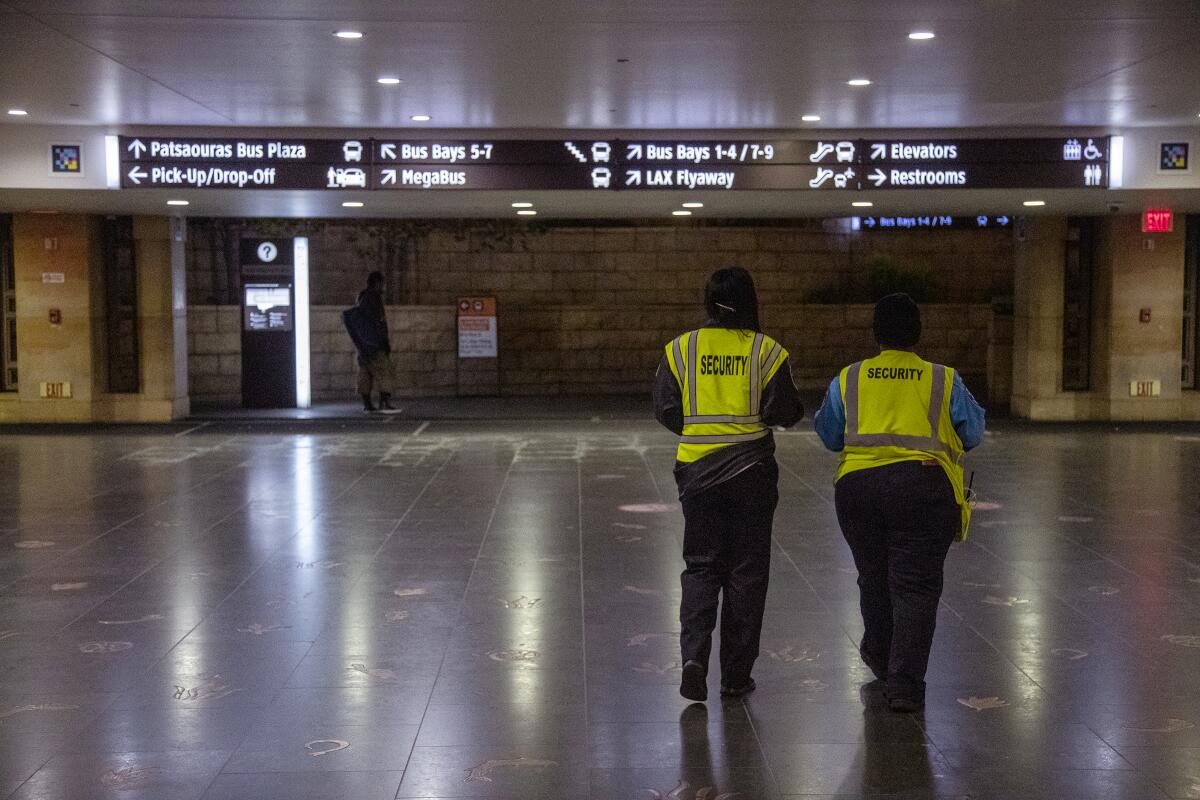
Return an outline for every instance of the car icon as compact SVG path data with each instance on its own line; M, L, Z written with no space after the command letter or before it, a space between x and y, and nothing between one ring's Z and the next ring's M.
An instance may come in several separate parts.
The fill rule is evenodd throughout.
M849 141L840 141L836 147L836 160L839 162L853 162L855 151L855 146L853 142Z
M593 188L610 188L611 180L611 170L605 167L598 167L593 169L591 173Z
M348 162L360 162L362 157L363 150L363 146L361 142L356 140L353 140L344 142L343 149L344 160Z
M611 145L607 142L594 142L591 149L593 161L597 163L605 163L609 162L611 153Z
M328 179L327 188L346 188L353 187L366 188L366 174L362 169L354 168L339 168L331 167L327 174Z

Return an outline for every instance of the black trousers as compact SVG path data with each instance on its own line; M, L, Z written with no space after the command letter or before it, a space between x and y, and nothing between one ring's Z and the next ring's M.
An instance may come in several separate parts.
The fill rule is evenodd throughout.
M778 467L773 458L753 465L731 479L682 500L685 522L684 549L685 571L681 574L682 598L680 613L682 663L693 660L708 664L721 594L721 684L740 687L749 681L758 654L762 622L769 579L772 523L778 500Z
M950 483L940 466L911 461L849 473L836 482L835 493L836 514L859 573L860 603L865 630L859 653L878 678L886 679L888 696L924 701L926 671L935 630L937 610L943 587L943 570L947 554L960 526L960 512Z

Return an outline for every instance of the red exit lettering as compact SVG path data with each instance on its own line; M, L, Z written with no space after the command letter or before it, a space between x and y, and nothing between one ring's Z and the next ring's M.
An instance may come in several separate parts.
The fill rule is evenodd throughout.
M1142 221L1142 232L1147 233L1168 233L1173 231L1173 212L1169 209L1148 209L1144 211Z

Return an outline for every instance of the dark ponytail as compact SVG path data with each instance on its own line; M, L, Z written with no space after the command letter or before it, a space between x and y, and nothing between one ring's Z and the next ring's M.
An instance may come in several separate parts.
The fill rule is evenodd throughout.
M731 329L748 330L759 332L761 328L759 320L757 295L753 281L748 271L741 267L731 267L718 270L711 275L705 287L704 302L710 325Z

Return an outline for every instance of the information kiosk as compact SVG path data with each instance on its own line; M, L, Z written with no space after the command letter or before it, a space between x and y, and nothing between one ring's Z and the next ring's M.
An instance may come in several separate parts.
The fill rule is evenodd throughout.
M242 285L242 397L245 408L308 408L310 398L307 263L307 238L285 239L242 239L239 247Z

